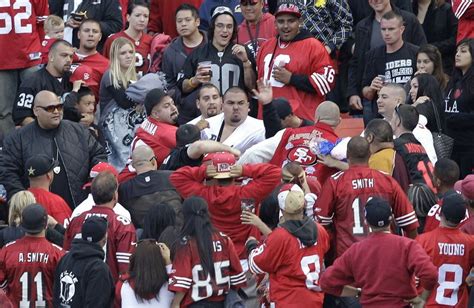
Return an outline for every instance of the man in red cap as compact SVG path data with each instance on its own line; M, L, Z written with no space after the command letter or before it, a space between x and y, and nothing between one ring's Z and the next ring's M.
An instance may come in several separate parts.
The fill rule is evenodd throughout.
M313 37L309 31L300 27L301 23L301 13L297 5L288 3L281 3L275 14L276 24L278 35L264 43L259 50L257 61L258 80L262 78L269 81L272 86L275 97L285 96L289 101L295 114L299 117L308 119L312 118L318 105L325 100L327 94L333 87L335 79L335 71L331 64L330 57L322 43Z
M117 170L111 165L104 162L100 162L92 168L89 174L90 181L83 186L83 189L89 190L87 198L80 204L73 211L70 219L72 219L91 209L95 204L92 194L91 194L89 189L91 185L94 178L99 174L106 171L112 173L117 179L118 175ZM118 215L123 216L131 220L131 216L128 210L124 208L121 204L117 202L113 208L114 212Z
M474 235L474 175L471 174L467 176L462 180L456 182L454 188L463 195L467 202L468 208L468 214L469 218L465 221L463 225L460 229L465 232L469 234Z
M324 266L324 256L329 249L330 242L328 234L323 227L304 215L305 205L305 195L302 189L296 184L285 184L278 195L278 204L284 219L280 226L272 231L265 242L257 247L259 242L254 238L250 237L246 243L246 247L249 254L248 260L251 272L255 274L269 274L270 289L269 302L277 307L302 307L308 305L308 307L323 307L324 294L319 285L319 275Z

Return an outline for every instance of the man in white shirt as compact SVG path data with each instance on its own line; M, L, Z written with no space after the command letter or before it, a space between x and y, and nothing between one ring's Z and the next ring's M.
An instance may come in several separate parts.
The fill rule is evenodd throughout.
M223 112L215 116L205 119L210 125L201 131L201 139L214 140L237 149L243 153L253 145L265 140L265 129L263 121L248 116L249 108L249 104L247 94L241 88L235 87L231 87L225 93L223 99Z
M94 179L100 172L109 172L113 174L117 179L118 175L117 170L111 165L104 162L100 162L91 169L89 176L91 180L83 186L83 189L89 188L91 185L93 177ZM91 209L95 204L91 193L89 192L87 199L86 199L74 209L70 219L71 220L74 218ZM122 205L117 202L113 209L116 214L128 218L130 221L131 216L128 210L125 209Z
M407 95L402 85L392 83L388 83L382 87L378 94L377 105L379 114L383 116L386 121L390 122L391 119L394 113L395 107L400 104L405 104ZM422 144L432 164L435 165L437 158L433 143L433 139L431 131L426 128L427 120L425 116L421 115L420 114L417 127L413 131L415 138Z
M222 98L220 94L219 90L214 84L210 83L206 83L201 86L196 101L197 108L200 110L201 115L190 121L186 124L193 124L198 126L201 130L209 126L206 119L221 113L222 111Z

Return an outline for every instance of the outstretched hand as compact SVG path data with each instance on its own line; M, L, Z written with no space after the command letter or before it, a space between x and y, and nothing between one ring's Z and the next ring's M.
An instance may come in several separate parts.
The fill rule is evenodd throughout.
M268 81L263 78L257 80L257 89L253 89L252 92L255 97L257 97L258 101L262 103L264 105L271 103L273 98L273 94L272 87Z

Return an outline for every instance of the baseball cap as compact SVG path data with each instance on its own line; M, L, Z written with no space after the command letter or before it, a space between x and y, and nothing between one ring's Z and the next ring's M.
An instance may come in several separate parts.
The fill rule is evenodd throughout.
M273 100L273 105L278 115L281 120L285 119L286 117L293 113L292 108L289 102L286 98L281 97Z
M85 220L82 226L81 231L82 239L91 242L95 243L103 239L107 231L108 225L107 220L103 217L95 216L91 216Z
M292 3L281 3L278 7L275 14L275 17L282 14L289 14L297 16L298 18L301 17L301 13L297 5Z
M441 212L445 219L451 223L458 224L464 219L466 211L466 202L461 195L457 194L452 194L447 196L443 200L443 205L441 208Z
M233 19L235 23L236 21L236 20L232 11L229 7L225 6L217 6L212 10L211 19L212 20L213 20L219 16L219 15L226 14L230 15Z
M36 234L42 232L46 228L48 216L46 211L42 205L36 203L28 205L24 208L22 212L21 225L22 229L27 233Z
M216 168L218 174L213 179L222 179L231 178L230 172L231 168L236 162L235 156L228 152L216 152L214 153L209 153L204 157L203 162L207 161L211 161Z
M89 176L91 180L87 183L83 185L83 189L84 189L91 186L92 184L92 179L96 177L99 173L107 171L113 174L116 178L118 177L118 173L116 169L111 165L105 162L100 162L93 167L92 166L91 172L90 170Z
M303 191L298 185L294 184L286 184L281 187L280 191L277 196L280 209L285 212L291 214L298 213L305 205L305 196Z
M82 80L84 81L86 86L96 86L99 84L92 78L93 74L93 70L87 65L81 64L74 69L71 76L70 75L69 81L72 83L78 80Z
M384 227L390 224L392 213L389 203L385 200L377 197L374 197L368 201L365 207L365 216L367 221L371 226L378 227Z
M474 200L474 174L469 174L471 175L468 175L462 180L457 181L454 186L454 189L460 192L466 199L470 200Z
M27 159L25 166L25 171L28 177L36 177L41 176L47 173L52 170L59 165L58 161L51 157L47 155L43 154L37 154Z

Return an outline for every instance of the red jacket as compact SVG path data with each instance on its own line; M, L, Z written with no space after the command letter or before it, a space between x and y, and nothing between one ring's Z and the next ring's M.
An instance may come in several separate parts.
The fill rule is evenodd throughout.
M452 9L455 15L458 20L458 26L457 43L466 38L474 38L474 2L471 0L452 0Z
M227 186L207 185L203 182L206 178L206 164L199 167L184 167L177 170L170 176L170 180L182 197L187 198L191 196L198 196L204 198L208 203L212 223L218 230L224 233L232 239L240 259L247 259L245 243L249 236L253 236L259 239L261 234L256 227L249 225L242 224L240 219L241 213L241 199L255 199L256 213L258 213L260 202L280 183L281 175L281 171L278 167L268 164L243 165L242 177L253 178L247 185L240 186L236 185Z
M35 197L36 201L40 204L45 208L47 213L51 216L59 223L66 227L72 214L72 210L61 196L48 191L41 188L30 188L28 189Z

